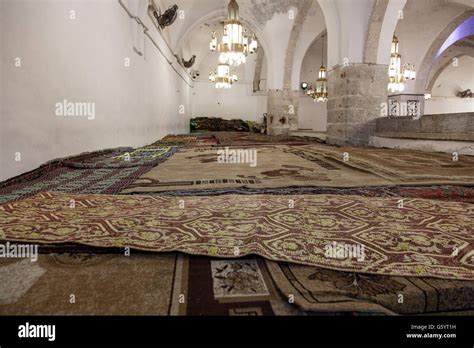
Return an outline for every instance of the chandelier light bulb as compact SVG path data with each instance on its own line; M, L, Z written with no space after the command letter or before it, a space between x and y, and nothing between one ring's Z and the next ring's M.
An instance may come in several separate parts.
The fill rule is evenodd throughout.
M328 99L327 75L327 71L324 62L324 35L322 42L321 60L322 64L318 72L318 78L316 82L316 86L311 85L307 91L307 95L311 96L315 102L326 102Z
M393 35L391 50L390 63L388 73L389 80L388 85L388 90L393 93L399 92L403 92L405 89L405 82L408 80L415 80L416 76L415 68L413 64L409 63L404 64L402 69L401 60L401 56L399 52L399 41L397 37Z
M215 45L219 54L219 63L224 64L228 64L232 66L238 66L246 63L246 58L249 53L254 53L258 48L258 44L254 33L250 40L246 29L244 29L239 18L239 7L236 0L230 0L228 7L228 13L227 18L224 22L223 36L219 45L216 38ZM210 47L212 51L215 36L214 32Z

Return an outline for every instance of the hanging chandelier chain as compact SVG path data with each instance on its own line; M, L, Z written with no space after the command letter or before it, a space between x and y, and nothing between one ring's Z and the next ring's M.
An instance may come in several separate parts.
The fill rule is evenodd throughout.
M230 88L233 82L237 81L237 75L233 73L223 74L227 69L222 67L226 66L228 67L232 66L236 67L246 63L247 56L256 52L258 48L258 44L255 34L251 35L247 35L247 29L244 29L239 17L239 7L236 0L230 0L228 7L227 18L224 22L223 33L219 44L217 38L216 31L213 31L211 36L210 49L213 52L217 51L219 54L219 63L217 71L211 72L209 76L209 80L216 83L216 88ZM220 70L224 76L220 76L219 72Z
M316 82L315 86L311 85L307 92L307 95L311 96L315 101L320 102L326 102L328 99L328 92L326 72L326 68L324 64L324 58L325 34L321 38L322 43L321 58L321 66L318 72L318 78Z
M389 69L388 73L389 77L388 90L393 93L399 92L403 92L405 89L405 83L409 80L415 80L416 76L416 72L414 64L408 62L404 64L402 69L401 60L401 55L399 52L399 42L398 38L394 34L392 41L390 61Z

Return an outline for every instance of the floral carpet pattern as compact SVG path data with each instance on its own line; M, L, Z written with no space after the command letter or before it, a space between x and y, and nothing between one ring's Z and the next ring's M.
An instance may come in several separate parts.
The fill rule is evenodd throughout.
M402 276L426 276L450 279L474 280L474 236L472 223L474 208L471 204L417 199L405 199L403 207L399 207L399 199L333 195L297 195L291 196L257 195L253 196L231 195L211 197L188 197L81 195L65 193L42 193L33 197L0 206L0 239L34 243L77 243L100 247L130 247L135 249L159 252L174 251L225 258L255 254L271 260L292 262L343 271ZM363 257L346 254L327 254L327 248L334 243L363 247Z
M295 304L303 311L324 312L355 312L389 314L423 314L460 311L470 310L474 308L474 280L451 280L422 277L409 277L389 276L336 271L319 267L312 267L280 262L266 261L269 270L276 285L284 296L293 295Z
M256 260L212 260L211 263L213 282L214 298L221 298L241 296L253 296L257 295L264 296L269 295L268 289L258 266Z

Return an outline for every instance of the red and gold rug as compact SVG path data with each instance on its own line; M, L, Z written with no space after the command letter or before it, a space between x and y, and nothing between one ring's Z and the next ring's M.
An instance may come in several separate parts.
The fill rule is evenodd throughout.
M118 196L102 195L78 195L63 193L42 193L30 198L0 206L0 240L40 243L77 243L100 247L125 247L158 252L174 251L225 258L256 254L271 260L292 262L343 271L402 276L426 276L450 279L474 280L473 205L464 203L413 199L382 198L338 195L293 195L289 196L259 195L250 196L232 195L209 197Z

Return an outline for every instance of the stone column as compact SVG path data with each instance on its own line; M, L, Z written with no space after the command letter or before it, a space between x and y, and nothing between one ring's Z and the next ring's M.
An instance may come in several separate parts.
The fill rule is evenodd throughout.
M298 115L299 91L295 91L288 89L282 90L269 90L267 96L267 133L270 135L288 135L290 131L298 129Z
M328 144L345 145L365 146L369 145L370 140L375 131L375 122L376 118L381 117L381 107L382 103L387 103L387 97L388 69L387 65L369 64L354 64L347 66L340 66L328 73L328 89L329 99L327 105L328 115L327 140Z

